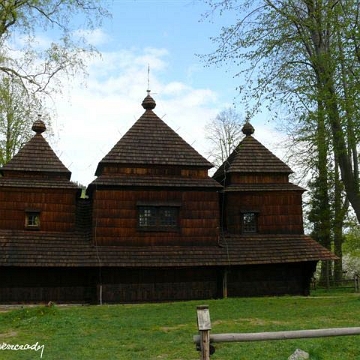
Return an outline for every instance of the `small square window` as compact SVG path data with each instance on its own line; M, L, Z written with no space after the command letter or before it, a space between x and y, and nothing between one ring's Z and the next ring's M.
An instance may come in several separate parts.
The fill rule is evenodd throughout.
M38 211L27 211L25 215L25 228L30 229L39 229L40 227L40 212Z
M242 214L242 232L245 233L256 233L257 231L257 214L254 212L246 212Z

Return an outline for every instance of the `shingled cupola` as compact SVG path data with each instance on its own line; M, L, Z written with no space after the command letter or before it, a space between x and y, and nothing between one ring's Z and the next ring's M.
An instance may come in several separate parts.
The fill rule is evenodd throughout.
M94 234L97 244L110 245L217 245L219 212L218 207L218 191L223 187L208 175L208 171L213 165L200 154L153 112L156 104L149 91L141 106L146 110L142 115L99 163L95 174L97 178L89 185L88 193L93 202L93 223L97 224ZM205 227L207 231L201 231ZM119 224L124 224L122 228Z
M132 174L139 173L140 170L134 169L148 169L157 166L167 168L166 173L174 172L179 175L181 173L188 173L190 169L199 172L202 168L202 177L205 178L208 176L207 172L213 165L201 155L154 113L156 103L150 94L150 89L142 102L142 107L146 110L143 114L110 151L99 163L95 173L98 178L91 184L90 188L95 184L99 185L104 182L109 175L111 175L111 183L114 184L115 178L115 173L119 175L124 173L124 168L128 169L133 167ZM160 175L161 169L155 171ZM143 174L145 170L141 170Z
M0 181L0 217L2 221L0 227L3 229L20 230L62 231L66 232L75 230L75 217L76 201L82 191L77 185L70 181L71 173L63 164L42 135L46 130L46 126L40 117L31 125L35 135L24 145L12 159L0 169L1 174Z
M253 135L255 131L254 127L247 121L241 131L246 135L222 165L218 169L212 177L224 185L231 185L244 183L269 182L288 182L288 176L293 172L288 166L257 140ZM260 174L267 174L267 177L263 176L259 178Z
M23 179L27 178L31 175L32 178L36 177L46 179L46 181L52 181L70 180L71 176L71 173L63 164L42 135L46 130L46 126L40 117L33 123L32 128L35 134L18 152L11 160L0 169L3 176L20 177Z
M302 203L301 196L304 190L300 187L289 182L289 176L293 171L282 161L257 140L253 136L255 131L253 126L247 121L242 130L245 136L229 157L214 174L213 178L225 186L223 194L223 199L226 222L222 225L228 232L245 234L258 233L294 233L303 234Z

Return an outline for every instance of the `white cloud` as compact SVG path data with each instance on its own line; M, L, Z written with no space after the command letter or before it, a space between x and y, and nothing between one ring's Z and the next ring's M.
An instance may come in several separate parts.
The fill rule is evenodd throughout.
M104 44L109 42L111 40L108 34L105 33L102 29L98 28L90 30L81 29L77 30L72 34L78 39L83 39L89 44L97 47Z
M163 93L171 96L172 95L180 94L187 90L189 87L184 84L180 82L170 82L169 84L165 84L164 88L162 89Z
M95 178L94 174L99 162L144 112L141 103L146 94L148 82L157 106L154 112L201 154L206 157L209 145L205 139L205 125L229 104L220 103L220 96L210 88L193 86L187 79L185 83L179 80L175 72L170 72L171 64L171 54L164 48L149 47L141 49L135 48L103 51L99 57L90 57L84 60L88 66L88 77L85 84L81 75L68 80L64 77L62 81L62 95L54 93L51 105L55 104L58 116L53 125L55 137L59 139L54 148L59 157L72 173L72 180L87 185ZM94 44L104 43L110 39L99 29L91 34ZM254 135L267 147L266 137L269 141L269 130L261 126ZM45 47L47 38L38 39Z
M148 76L148 63L150 67L150 73L152 93L157 105L154 111L160 117L189 143L193 145L205 157L204 129L206 122L219 111L216 105L216 94L208 89L199 89L193 88L176 80L167 82L161 79L166 72L167 66L166 60L168 53L162 49L148 49L141 51L122 50L118 52L102 53L102 59L92 59L89 63L89 78L85 87L80 79L74 79L69 86L69 94L70 102L63 97L57 97L56 104L58 114L57 129L60 139L56 147L57 152L64 163L72 173L72 180L87 185L94 179L94 175L98 162L105 156L136 120L140 117L144 110L141 106L141 102L146 95Z
M59 97L56 102L58 113L58 132L60 139L57 145L57 152L64 163L72 173L72 180L87 185L95 178L94 174L99 162L144 112L141 103L146 95L148 71L148 63L151 68L151 83L152 95L157 104L154 112L201 154L206 158L208 151L208 143L205 138L205 128L209 120L213 118L224 108L224 104L218 104L218 95L210 89L200 88L195 88L171 78L167 73L167 52L161 49L145 49L141 51L137 50L122 50L115 52L103 53L102 60L91 60L89 64L89 79L85 87L79 79L72 82L69 95L71 102ZM281 153L276 147L277 134L270 125L262 121L253 123L256 129L254 136L261 142L281 158ZM164 82L164 76L172 79Z
M91 32L80 31L76 33L95 46L104 49L99 56L82 59L88 64L88 77L85 84L80 75L69 80L62 78L62 94L53 94L53 100L59 117L54 120L54 133L59 140L54 149L72 173L72 180L87 185L94 179L94 173L98 163L143 113L141 103L149 86L157 105L155 112L160 117L183 138L205 157L207 152L207 143L205 139L205 124L230 104L231 96L224 100L226 91L232 86L230 80L220 76L213 70L206 71L193 57L193 48L187 46L187 39L174 39L164 42L164 47L149 47L115 48L123 43L119 35L116 40L99 28ZM46 33L33 40L38 51L46 49L57 36L53 33ZM255 136L262 142L273 138L269 131L270 126L256 127ZM20 49L26 43L23 37L13 38L13 47ZM144 31L144 41L131 41L137 44L153 44L159 37L149 39ZM10 55L17 58L24 54L19 51ZM173 41L178 45L169 53Z

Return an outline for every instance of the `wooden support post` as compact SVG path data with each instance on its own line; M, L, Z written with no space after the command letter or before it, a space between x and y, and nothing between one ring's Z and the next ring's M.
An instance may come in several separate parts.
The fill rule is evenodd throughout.
M96 286L97 296L97 300L99 304L99 305L103 305L103 291L102 284L97 284Z
M210 337L211 323L210 318L209 309L208 305L201 305L197 307L197 318L198 328L200 336L200 360L210 360Z
M228 296L228 285L227 281L228 277L228 271L225 267L223 274L223 298L227 298Z

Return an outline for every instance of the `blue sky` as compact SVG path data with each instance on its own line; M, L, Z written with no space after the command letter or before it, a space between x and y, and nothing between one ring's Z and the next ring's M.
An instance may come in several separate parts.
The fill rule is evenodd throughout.
M72 173L72 180L87 185L94 179L94 173L98 163L141 115L144 111L141 105L148 86L148 67L150 67L149 84L156 103L155 113L206 158L208 156L209 145L205 138L205 125L222 110L236 103L236 110L242 114L243 104L238 103L236 87L238 81L232 77L237 70L225 67L208 67L196 54L210 54L216 47L209 38L219 35L221 26L231 24L235 18L234 14L220 16L216 14L205 19L203 15L211 9L203 1L187 0L114 0L111 8L112 18L105 21L102 27L89 34L89 39L99 50L102 56L88 61L88 77L85 83L82 78L63 81L63 95L54 97L58 116L54 124L55 134L58 140L54 149L64 163ZM264 113L254 120L255 137L277 154L275 141L276 133Z
M231 75L227 74L227 82L228 86L224 87L223 77L226 69L210 69L204 67L205 63L201 61L197 54L206 54L215 49L215 45L211 42L210 37L218 34L221 25L229 24L234 17L230 15L226 16L212 16L205 18L205 14L212 9L202 1L184 0L146 0L142 1L136 0L114 1L112 10L113 18L105 29L114 36L112 45L116 48L142 49L148 47L167 49L168 54L167 59L169 63L167 73L173 73L178 81L182 81L197 87L207 87L219 84L225 100L230 102L235 93L235 81L232 81ZM165 76L169 75L159 74Z
M211 53L217 46L210 40L210 36L217 36L222 25L230 24L235 18L231 13L223 16L214 15L204 16L212 9L201 0L115 0L110 10L113 15L112 19L105 22L103 30L109 35L109 42L100 47L104 50L109 51L127 49L138 53L147 48L163 49L166 53L163 60L167 62L165 71L158 71L150 65L151 72L155 75L164 80L172 77L173 81L179 81L198 88L211 88L218 92L219 101L232 102L236 92L236 82L231 73L226 73L226 67L216 69L205 67L206 63L198 55Z

